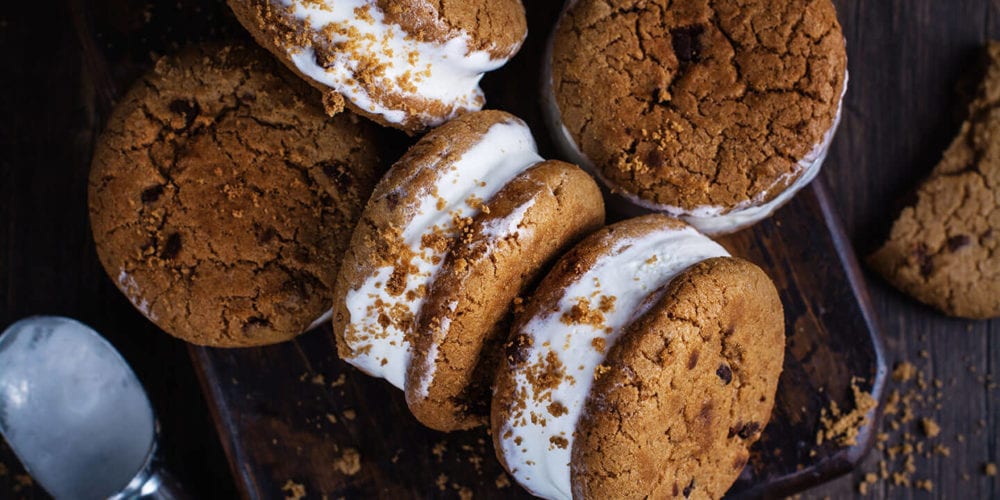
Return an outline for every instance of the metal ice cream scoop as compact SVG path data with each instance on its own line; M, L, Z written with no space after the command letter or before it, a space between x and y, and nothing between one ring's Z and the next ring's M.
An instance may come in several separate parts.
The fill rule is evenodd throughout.
M81 499L185 498L177 484L155 461L157 426L151 405L137 377L115 348L94 330L72 319L40 316L24 319L10 326L0 337L0 432L33 478L56 499Z

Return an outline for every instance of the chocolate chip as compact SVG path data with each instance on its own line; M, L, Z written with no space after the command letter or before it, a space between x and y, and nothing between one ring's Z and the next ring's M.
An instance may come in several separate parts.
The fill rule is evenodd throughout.
M676 28L671 31L672 45L678 61L684 64L700 61L700 56L702 49L702 45L700 41L700 36L704 31L704 26L691 26Z
M509 341L506 346L506 355L508 360L514 365L519 365L525 362L527 358L528 348L533 344L531 337L525 334L518 334Z
M323 172L331 181L335 185L339 192L346 192L353 186L354 182L349 169L344 164L338 162L322 164L321 168Z
M747 439L751 437L755 434L760 431L761 427L760 423L755 422L751 422L744 425L739 429L738 433L739 437L743 439Z
M928 249L922 242L916 246L913 252L914 259L919 267L921 275L925 278L929 276L933 272L934 268L933 262L928 254Z
M654 169L658 169L662 168L665 164L665 158L663 152L658 148L654 148L649 151L646 156L646 164L649 168Z
M301 247L297 247L293 252L293 258L296 262L304 264L308 264L312 262L312 257L310 253L308 248L303 246Z
M688 498L694 489L695 487L695 481L693 478L690 483L684 489L682 493L685 498Z
M717 376L722 380L725 385L729 385L732 380L732 370L727 364L723 363L719 367L716 372Z
M183 117L185 121L183 128L184 129L190 128L200 112L200 108L197 102L177 99L168 104L170 111Z
M674 497L678 496L678 495L680 491L678 484L676 482L673 484L672 491L672 496Z
M733 470L741 470L746 464L748 459L744 456L737 456L733 463Z
M697 365L699 357L699 350L695 350L690 353L687 365L688 370L693 370Z
M971 238L967 235L962 234L952 237L947 240L947 244L948 248L951 252L954 252L969 245L971 242Z
M164 185L157 185L148 188L144 190L141 194L141 201L146 204L152 203L157 201L160 197L164 191Z
M175 258L179 253L182 246L180 233L173 233L168 236L164 244L160 253L160 258L164 260L170 260Z
M272 227L268 227L258 232L257 241L261 244L266 244L272 240L277 234L276 230Z

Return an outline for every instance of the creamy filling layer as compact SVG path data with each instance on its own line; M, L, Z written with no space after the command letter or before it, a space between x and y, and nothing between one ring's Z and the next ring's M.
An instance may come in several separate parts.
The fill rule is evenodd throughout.
M465 31L441 44L416 40L399 25L388 21L373 0L277 0L296 18L313 31L312 46L286 48L288 55L298 70L310 78L342 94L359 108L381 117L389 123L404 123L410 113L416 114L422 123L429 126L439 125L463 110L479 110L485 101L478 84L484 73L502 66L509 58L494 59L488 50L471 50L472 39ZM388 105L380 94L387 94L437 102L452 112L447 116L438 116L423 112ZM316 47L325 55L329 54L327 61L317 61Z
M581 274L578 279L567 287L554 310L531 319L518 333L528 335L532 340L524 363L515 375L515 394L524 395L523 404L516 409L500 431L500 450L513 476L534 495L551 499L568 499L572 497L570 464L575 430L597 371L604 367L605 356L628 325L659 300L670 281L690 266L709 258L729 255L725 249L691 227L681 229L665 228L638 238L618 242L607 255Z
M514 177L535 163L542 161L529 129L522 121L494 124L476 144L471 147L455 162L442 169L432 188L412 209L412 216L400 234L408 258L394 265L379 268L359 286L349 291L346 297L346 306L350 315L346 339L355 356L345 360L372 376L384 378L400 389L405 388L405 377L412 354L409 340L431 284L448 254L428 241L454 240L460 229L455 222L478 215L484 200L489 200ZM401 290L389 286L394 274L404 276L405 284ZM398 274L396 266L405 266Z

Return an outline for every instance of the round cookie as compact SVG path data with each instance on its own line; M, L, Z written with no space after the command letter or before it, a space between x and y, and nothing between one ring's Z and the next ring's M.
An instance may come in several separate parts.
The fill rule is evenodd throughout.
M707 234L729 233L768 216L817 175L837 126L846 81L846 58L844 40L832 1L736 0L653 0L637 6L623 1L579 0L568 5L553 34L543 90L548 126L564 155L601 178L625 212L658 211L682 218Z
M783 318L776 291L757 282L763 273L733 272L753 266L729 257L725 249L680 221L661 215L647 215L600 229L563 256L543 280L513 327L496 378L491 415L492 433L499 460L513 477L532 494L545 498L598 498L590 494L609 484L583 468L577 458L604 456L615 463L635 465L636 455L606 454L589 445L605 429L584 425L597 403L617 389L600 381L620 371L633 376L640 365L631 366L631 343L657 335L659 323L648 323L646 318L679 303L674 289L707 262L728 281L717 281L719 293L737 292L762 292L771 309L751 312L759 316L745 322L751 327L766 325L783 334ZM653 384L659 379L633 381L631 388L643 387L643 402L647 397L671 398L671 390ZM639 419L625 407L602 406L608 418ZM696 335L701 333L699 321L709 325L720 317L706 307L704 316L691 319ZM681 449L660 449L662 453L678 457ZM720 267L715 262L739 262L739 266ZM587 491L578 489L580 480L589 480ZM632 487L614 492L616 499L625 491L639 492ZM779 373L783 350L777 354ZM624 453L627 444L615 443ZM683 360L685 370L690 363L690 357ZM700 345L705 349L714 348L709 344Z
M487 420L492 379L502 354L501 346L509 330L511 313L516 299L554 259L582 237L603 225L604 211L600 190L592 178L575 166L557 161L548 161L536 165L517 176L489 201L483 211L463 233L455 249L450 253L432 285L414 337L413 354L407 375L406 396L411 411L425 425L438 430L449 431L469 428L483 424Z
M722 498L748 462L750 445L757 440L769 420L784 356L784 325L781 302L773 283L757 266L736 258L716 258L699 263L672 280L663 298L628 329L609 353L579 421L573 452L572 480L575 498Z
M413 133L442 123L464 112L478 110L484 105L484 96L477 84L484 73L500 67L516 53L526 36L527 28L524 10L520 0L441 2L425 0L289 0L227 0L237 18L251 33L258 42L323 93L328 112L337 113L344 105L383 124Z
M289 340L329 313L333 287L347 238L379 174L374 125L350 113L327 118L315 92L258 48L210 45L189 48L174 56L161 58L117 105L97 145L90 174L89 213L99 259L112 280L143 314L170 334L195 344L220 347L255 346Z
M461 116L429 132L400 159L378 183L353 234L334 292L334 331L340 357L369 375L385 378L396 387L403 389L412 351L411 346L419 314L435 276L444 264L454 241L481 211L482 206L522 171L541 161L530 131L521 119L500 111L481 111Z

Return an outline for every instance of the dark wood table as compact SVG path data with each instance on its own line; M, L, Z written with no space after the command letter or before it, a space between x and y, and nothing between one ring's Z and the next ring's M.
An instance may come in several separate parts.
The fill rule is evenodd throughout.
M93 74L107 71L125 82L141 73L150 62L150 47L170 51L170 40L212 37L239 29L217 4L194 0L71 0L53 3L22 1L9 5L0 17L0 115L6 120L0 128L0 328L31 314L60 314L75 317L104 332L129 360L148 389L168 438L162 448L180 477L199 498L231 498L237 494L185 346L152 328L115 289L97 263L86 217L86 177L93 140L107 109L101 109L103 86L91 85ZM864 256L886 235L898 202L931 170L963 119L964 102L975 76L975 62L983 43L990 35L1000 37L1000 0L835 0L848 42L851 78L842 125L823 173L856 251ZM990 384L1000 362L1000 321L976 322L948 319L900 295L866 272L874 305L883 325L890 362L909 360L930 379L941 379L943 388L923 391L935 400L917 415L935 419L942 433L924 446L947 445L951 455L916 456L912 478L933 481L933 494L881 481L867 489L872 497L997 498L1000 494L1000 478L983 475L982 465L999 460L1000 391ZM74 26L85 18L95 23L102 50L123 51L146 63L99 69L82 48ZM38 488L24 484L23 470L0 442L0 498L45 498ZM857 472L807 492L805 496L841 498L856 494L866 472L878 472L881 454L875 451Z

